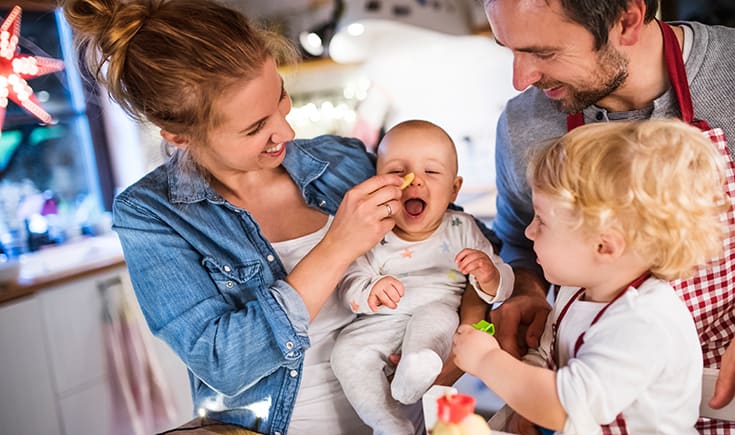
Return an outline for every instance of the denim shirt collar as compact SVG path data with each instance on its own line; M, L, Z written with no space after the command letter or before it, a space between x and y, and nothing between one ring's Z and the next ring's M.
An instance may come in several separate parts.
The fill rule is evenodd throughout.
M303 147L297 141L293 141L287 144L286 155L282 164L303 192L305 186L321 176L329 166L329 162L317 158Z
M183 171L178 168L179 162L184 157L182 153L177 152L165 163L168 176L169 200L173 203L192 203L206 200L216 203L221 203L225 200L215 190L198 169L194 168L189 171ZM286 154L282 165L299 187L302 192L309 183L320 177L329 166L329 162L319 159L305 149L295 140L286 144Z

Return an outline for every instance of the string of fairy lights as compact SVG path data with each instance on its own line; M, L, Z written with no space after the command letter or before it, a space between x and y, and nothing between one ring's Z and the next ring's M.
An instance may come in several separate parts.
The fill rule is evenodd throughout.
M311 137L317 134L349 134L353 127L357 116L357 108L361 102L367 98L370 82L366 79L358 79L340 88L329 89L316 92L302 93L296 92L292 94L292 108L287 118L292 127L296 130L297 137Z

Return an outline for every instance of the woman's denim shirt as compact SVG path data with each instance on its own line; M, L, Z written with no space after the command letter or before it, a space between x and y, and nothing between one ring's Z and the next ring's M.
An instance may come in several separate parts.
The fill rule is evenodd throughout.
M304 353L310 345L308 336L309 314L299 295L284 280L286 272L278 256L248 212L229 203L216 193L200 174L179 172L172 158L116 197L114 204L114 228L119 235L137 298L152 332L169 344L187 366L195 409L206 408L208 416L267 434L285 433L289 424L301 377ZM307 204L329 214L335 213L346 191L374 174L374 160L360 141L336 136L321 136L313 139L289 141L283 165L300 189Z

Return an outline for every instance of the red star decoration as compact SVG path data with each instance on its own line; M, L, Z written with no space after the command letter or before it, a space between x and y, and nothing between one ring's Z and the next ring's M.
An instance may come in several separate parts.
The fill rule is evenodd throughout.
M5 19L0 27L0 129L3 124L9 99L13 101L47 125L54 120L41 106L35 95L33 90L28 84L26 80L62 70L64 66L63 61L55 59L21 54L18 46L20 31L21 16L22 12L20 6L15 6Z
M413 252L410 248L405 248L401 254L402 257L407 258L412 258Z

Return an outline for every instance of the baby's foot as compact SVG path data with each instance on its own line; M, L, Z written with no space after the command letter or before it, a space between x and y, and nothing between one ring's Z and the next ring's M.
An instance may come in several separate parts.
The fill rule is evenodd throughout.
M391 384L391 391L393 398L404 404L411 404L418 401L433 383L443 367L443 362L439 356L428 348L417 352L403 355L402 356Z

